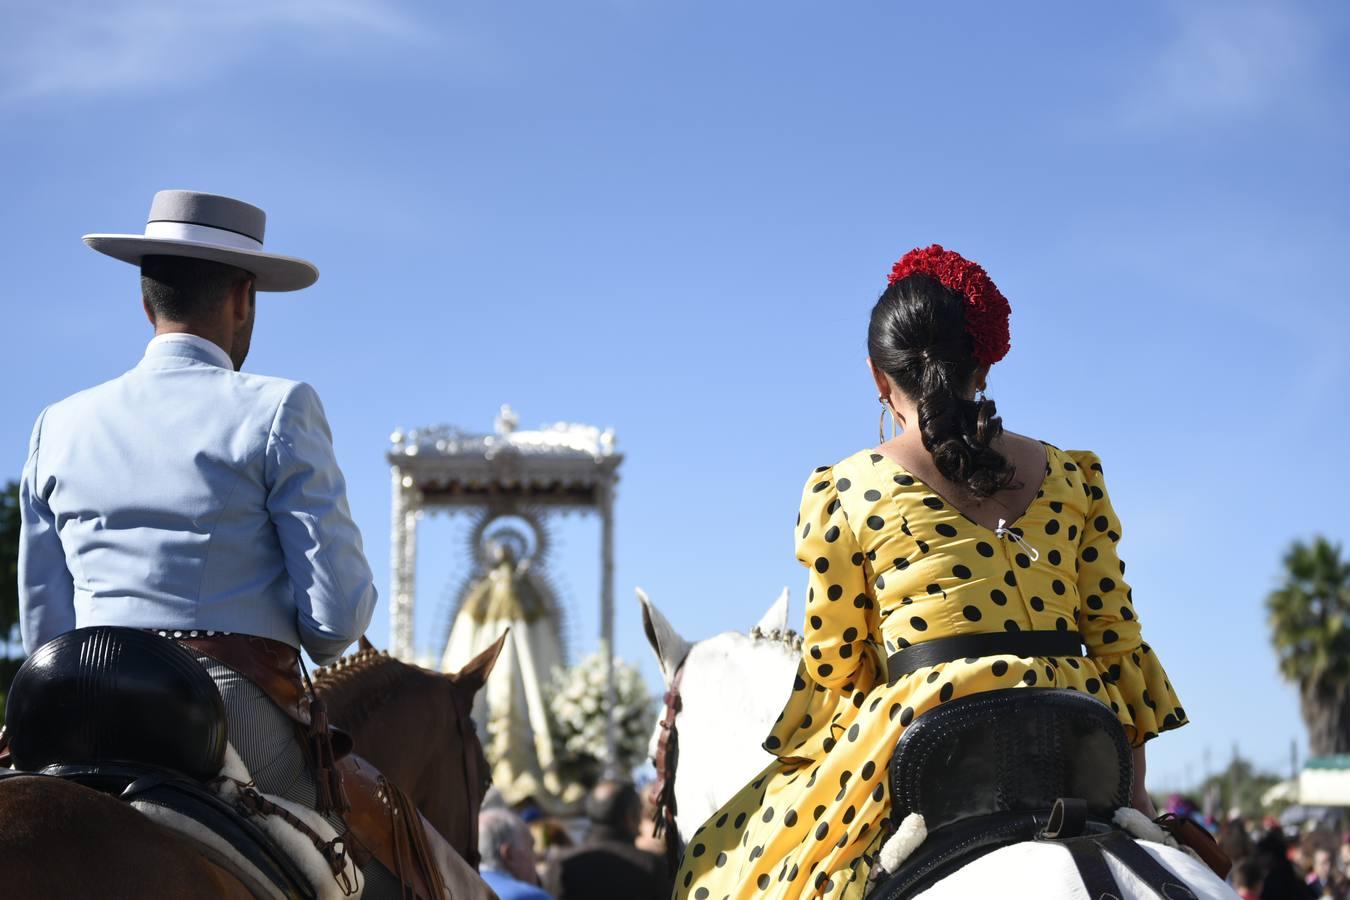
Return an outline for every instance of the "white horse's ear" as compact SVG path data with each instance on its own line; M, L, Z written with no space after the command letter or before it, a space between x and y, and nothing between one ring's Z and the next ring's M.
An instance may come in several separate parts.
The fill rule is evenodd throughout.
M777 598L754 628L763 633L782 632L787 631L790 594L789 589L785 586Z
M666 619L652 603L642 588L637 588L636 593L642 607L643 624L644 632L658 659L665 684L669 686L676 672L687 656L692 645L677 633Z

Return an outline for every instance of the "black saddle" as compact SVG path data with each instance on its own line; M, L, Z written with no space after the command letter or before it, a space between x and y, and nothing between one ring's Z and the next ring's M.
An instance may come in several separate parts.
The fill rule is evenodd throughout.
M12 683L7 710L7 727L14 767L31 772L62 764L146 765L179 772L197 781L214 778L221 771L227 739L224 703L213 680L191 654L170 640L148 632L128 628L92 627L64 633L41 647L22 664Z
M1007 689L975 695L940 705L916 719L900 737L890 768L891 796L897 821L913 811L923 814L930 834L949 824L985 814L1038 811L1048 813L1059 797L1083 798L1092 813L1107 817L1130 801L1133 777L1132 753L1118 719L1104 704L1078 691L1055 689Z
M225 707L215 682L191 654L171 640L137 629L100 626L71 631L42 646L22 664L10 687L6 726L15 771L0 770L0 780L22 777L59 777L131 802L159 807L197 821L229 844L287 898L314 898L314 888L290 859L258 827L202 785L220 774L227 742ZM207 857L217 855L203 844Z
M916 719L901 736L889 769L894 822L898 825L910 813L922 814L929 837L909 858L868 896L877 900L907 900L981 856L1005 846L1031 840L1057 840L1070 850L1092 898L1109 892L1101 875L1111 876L1099 854L1104 847L1148 880L1170 883L1179 881L1110 823L1114 812L1130 802L1133 778L1133 756L1118 719L1104 704L1080 692L1060 689L1010 689L979 694L938 706ZM1188 897L1191 892L1183 886L1169 897Z

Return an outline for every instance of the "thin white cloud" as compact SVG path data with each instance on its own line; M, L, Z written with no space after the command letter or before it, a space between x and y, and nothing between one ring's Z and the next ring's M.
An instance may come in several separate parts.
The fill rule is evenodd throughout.
M1261 0L1209 0L1174 4L1175 31L1152 58L1144 62L1131 80L1131 88L1118 109L1118 124L1133 129L1150 130L1188 123L1240 118L1266 113L1279 106L1301 107L1315 90L1326 52L1325 30L1296 1L1268 2Z
M306 41L352 39L398 42L422 39L426 30L389 0L57 0L9 0L0 6L0 102L10 103L64 96L95 96L157 91L201 82L238 63L266 37Z

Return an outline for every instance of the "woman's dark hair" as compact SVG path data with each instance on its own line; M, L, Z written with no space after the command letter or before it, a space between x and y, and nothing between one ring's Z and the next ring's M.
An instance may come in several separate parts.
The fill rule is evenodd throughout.
M1015 470L1007 458L991 446L1003 429L993 400L966 400L978 363L974 357L974 343L965 326L964 297L927 275L915 274L896 281L882 294L872 311L868 336L869 355L876 366L888 375L906 395L917 402L921 439L941 474L978 497L987 497L1012 485Z

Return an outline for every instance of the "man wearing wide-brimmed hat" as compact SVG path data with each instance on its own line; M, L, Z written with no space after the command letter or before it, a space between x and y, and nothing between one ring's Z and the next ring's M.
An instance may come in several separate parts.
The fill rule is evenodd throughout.
M236 199L187 191L162 191L155 195L144 235L92 234L83 238L92 249L140 266L143 310L156 332L139 363L124 375L53 404L37 420L21 487L24 531L20 557L21 631L28 652L66 630L91 625L119 625L185 632L241 632L306 650L318 663L330 662L365 631L377 597L358 531L351 519L324 412L312 387L298 381L241 373L254 327L256 291L294 291L314 284L319 272L306 261L263 251L264 211Z
M22 638L27 652L72 629L98 625L154 630L183 644L206 666L224 697L230 739L260 789L337 816L346 804L340 782L329 772L311 770L296 725L309 729L309 740L333 740L310 719L298 668L301 647L319 664L331 662L363 634L371 618L377 596L358 530L351 517L324 412L314 388L299 381L242 373L255 322L256 291L296 291L314 283L319 273L310 262L265 251L263 210L229 197L186 191L160 191L154 198L144 235L91 234L83 238L92 249L140 267L143 307L156 332L139 363L126 374L49 406L38 417L21 483L22 533L19 569ZM380 897L382 874L374 863L365 897Z

